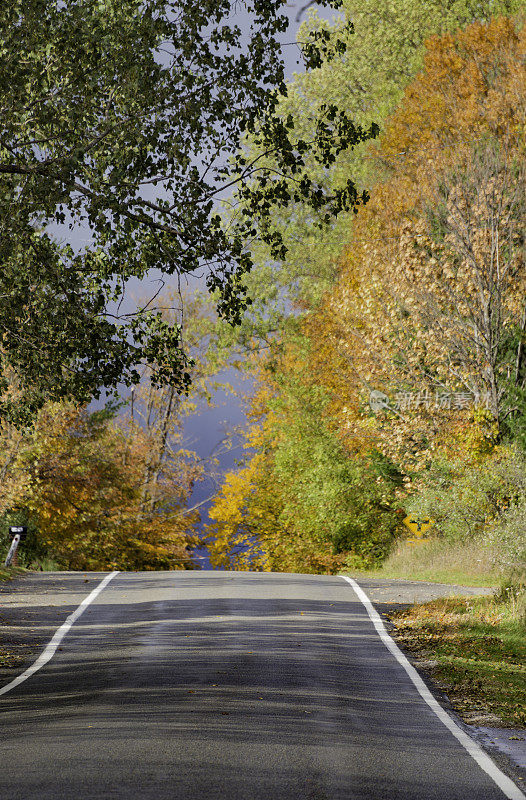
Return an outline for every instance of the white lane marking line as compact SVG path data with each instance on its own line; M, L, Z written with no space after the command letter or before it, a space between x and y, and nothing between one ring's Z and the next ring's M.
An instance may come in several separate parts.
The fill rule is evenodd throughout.
M370 618L376 630L384 644L407 673L422 698L469 754L497 785L509 800L525 800L525 796L512 780L501 771L481 747L463 731L442 707L434 697L418 673L387 632L383 622L368 597L355 580L346 576L339 576L351 585L358 597L365 607Z
M25 681L49 662L55 653L59 644L76 621L115 576L120 572L115 571L105 577L99 584L80 604L75 611L68 616L62 625L58 628L50 641L41 654L31 666L9 683L0 688L0 695L5 694Z

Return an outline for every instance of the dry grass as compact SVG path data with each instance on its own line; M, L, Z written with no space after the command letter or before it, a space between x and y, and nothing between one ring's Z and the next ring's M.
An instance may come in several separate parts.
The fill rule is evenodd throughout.
M18 566L4 567L3 564L0 568L0 581L6 581L10 580L18 575L22 574L28 571L25 567Z
M379 577L426 581L471 586L498 586L501 581L501 575L495 563L490 550L477 541L451 543L435 538L431 538L413 546L405 541L399 542L395 549L379 569L373 573Z

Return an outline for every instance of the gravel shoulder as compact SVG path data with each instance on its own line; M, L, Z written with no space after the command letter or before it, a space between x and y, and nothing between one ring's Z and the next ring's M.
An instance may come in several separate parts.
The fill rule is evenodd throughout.
M367 594L371 600L379 610L390 610L397 606L404 608L415 603L424 603L435 599L459 596L470 596L491 595L495 589L491 587L469 587L451 584L443 584L420 581L411 581L399 579L389 579L367 578L360 574L349 573L351 577L354 577ZM386 609L381 608L385 605Z

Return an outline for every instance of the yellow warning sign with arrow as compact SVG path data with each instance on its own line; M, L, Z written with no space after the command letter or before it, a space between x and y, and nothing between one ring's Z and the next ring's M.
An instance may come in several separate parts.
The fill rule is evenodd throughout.
M408 515L403 521L407 528L416 536L420 538L431 528L435 521L429 518L419 519L413 515Z

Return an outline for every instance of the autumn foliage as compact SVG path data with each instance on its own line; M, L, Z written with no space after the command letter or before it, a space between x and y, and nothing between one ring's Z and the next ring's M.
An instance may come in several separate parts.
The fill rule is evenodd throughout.
M246 434L251 456L239 471L229 474L211 511L214 562L238 568L334 571L343 565L370 566L383 558L401 529L407 501L423 486L435 459L455 458L457 478L477 464L490 463L505 437L519 438L526 425L526 269L524 231L526 220L526 27L512 18L500 17L427 39L421 72L411 81L395 113L386 121L381 139L368 151L378 176L368 204L348 225L348 242L340 251L336 280L318 305L300 305L296 323L283 339L276 336L257 363L260 396L266 396L266 409ZM382 409L370 404L372 391L386 398Z
M423 452L438 443L457 424L462 408L452 408L443 398L454 392L466 394L466 406L485 409L479 417L490 439L496 436L506 419L514 413L512 388L524 388L523 339L525 324L526 271L523 235L526 206L523 133L526 121L525 27L517 33L511 21L502 18L485 25L475 24L457 34L429 40L424 71L409 87L401 107L388 124L376 156L384 162L388 178L378 186L366 211L356 220L337 286L327 299L333 326L338 327L338 345L355 369L354 389L363 396L372 389L380 389L390 396L405 392L433 398L405 414L388 414L373 426L393 457L406 462L410 453L418 461ZM364 422L359 416L346 422L358 431Z
M45 557L66 569L141 569L182 568L191 566L188 551L197 540L193 529L197 514L185 511L187 497L197 473L189 460L179 458L176 465L165 465L160 480L152 482L149 467L155 442L151 432L133 423L118 422L105 411L90 413L72 404L44 405L31 429L22 432L6 427L2 438L4 461L0 508L5 520L26 522L31 532L25 550L33 554L35 563Z
M517 476L526 439L526 27L521 17L490 17L495 4L433 4L434 36L427 18L425 5L395 1L396 19L387 21L375 5L375 18L390 26L384 51L374 53L378 71L347 56L297 80L282 109L300 116L306 135L312 122L308 108L324 102L328 93L368 123L372 108L384 109L382 136L355 151L339 153L333 169L324 174L312 164L314 182L326 180L328 192L358 173L369 185L370 201L321 234L310 206L281 207L274 222L293 243L283 264L260 241L259 268L248 281L256 301L238 333L200 312L190 349L197 354L205 341L207 354L193 367L202 391L212 363L244 363L253 381L241 464L227 474L213 502L206 533L212 566L217 568L333 573L344 567L369 568L381 564L404 529L401 521L409 509L436 519L436 534L443 537L485 536L489 547L499 540L503 561L525 549L511 544L525 508L524 484ZM47 404L27 430L1 429L0 508L5 520L26 520L32 526L35 557L45 552L66 568L154 569L191 567L189 552L195 543L196 512L187 509L191 488L203 470L180 436L183 400L173 388L159 390L146 379L120 417L64 404ZM416 45L399 27L413 13ZM249 213L240 201L231 214ZM404 64L396 46L403 41Z

